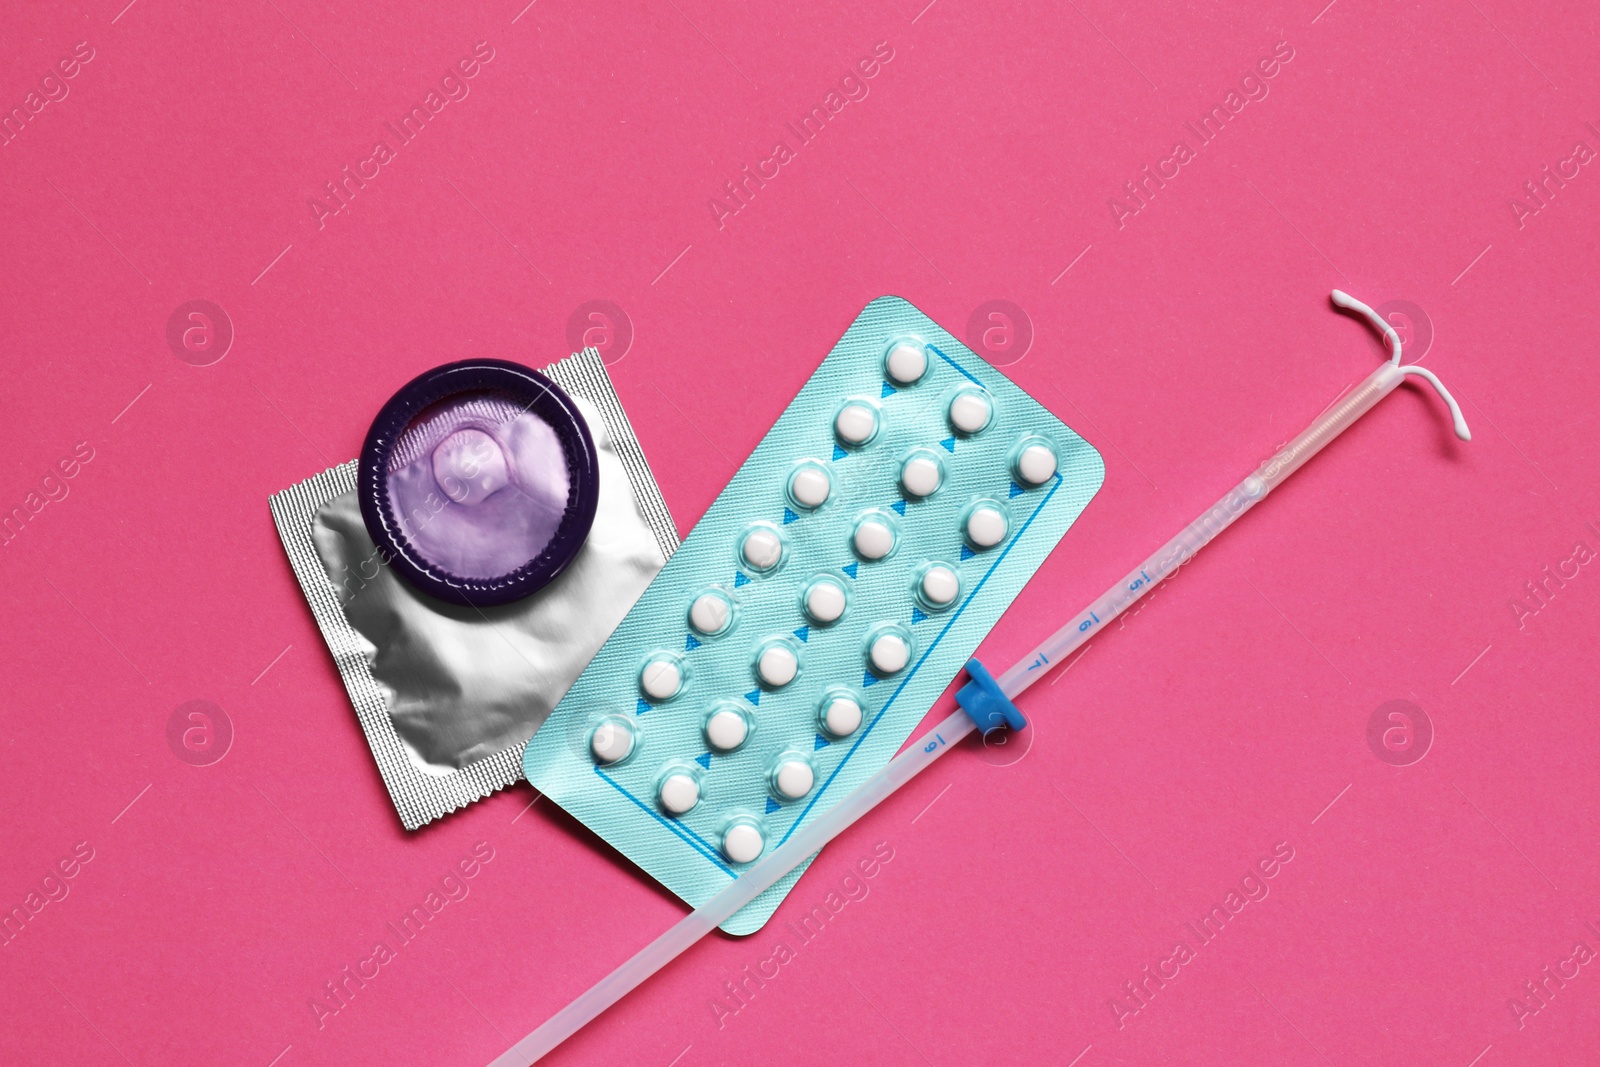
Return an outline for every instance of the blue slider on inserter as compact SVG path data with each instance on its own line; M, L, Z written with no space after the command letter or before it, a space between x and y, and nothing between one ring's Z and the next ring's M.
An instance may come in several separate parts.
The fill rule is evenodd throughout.
M1003 692L996 681L980 661L975 658L968 661L965 668L970 680L956 693L956 701L973 720L979 732L984 734L1004 726L1021 731L1028 723L1017 707Z

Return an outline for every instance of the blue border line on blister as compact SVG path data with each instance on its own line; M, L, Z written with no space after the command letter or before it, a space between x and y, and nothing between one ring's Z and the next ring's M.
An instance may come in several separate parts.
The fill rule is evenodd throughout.
M595 772L601 779L621 793L647 814L685 841L730 876L736 878L737 874L718 859L715 851L706 851L712 848L688 827L678 825L664 818L621 785L604 774L600 766L595 766Z
M851 746L828 777L777 842L780 846L790 837L829 788L905 688L916 676L922 665L930 655L1062 485L1064 477L1058 472L1055 476L1055 483L1023 524L1009 540L989 568L929 645L917 662ZM739 875L719 859L718 850L689 827L666 819L616 781L607 776L596 766L596 774L650 816L712 862L716 867L736 880ZM970 381L986 389L985 384L930 342L928 347Z
M944 353L936 346L929 342L927 346L928 347L953 367L960 373L974 383L987 389L983 382L965 369Z

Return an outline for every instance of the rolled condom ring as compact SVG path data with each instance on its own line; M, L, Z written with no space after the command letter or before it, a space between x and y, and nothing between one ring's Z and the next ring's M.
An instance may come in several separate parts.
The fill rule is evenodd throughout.
M425 372L403 387L379 410L358 458L358 495L366 528L385 561L415 589L446 602L475 607L503 604L527 596L551 582L579 553L594 521L598 499L598 456L587 426L572 400L549 379L529 368L508 361L480 359L451 363Z

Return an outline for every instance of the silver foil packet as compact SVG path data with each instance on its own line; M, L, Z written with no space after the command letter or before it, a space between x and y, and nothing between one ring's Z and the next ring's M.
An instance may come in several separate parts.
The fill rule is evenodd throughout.
M600 498L593 526L578 556L548 585L521 601L481 609L448 604L419 593L390 570L366 530L356 492L357 464L354 459L269 497L271 511L290 563L334 660L402 823L412 830L521 779L521 750L680 543L675 527L597 351L588 348L541 371L571 396L586 421L600 458Z

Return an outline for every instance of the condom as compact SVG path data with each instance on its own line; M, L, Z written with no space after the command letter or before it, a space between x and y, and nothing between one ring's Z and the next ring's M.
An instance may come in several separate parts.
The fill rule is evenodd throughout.
M359 458L353 458L271 495L271 510L284 549L403 827L413 831L521 780L524 745L678 546L678 532L597 350L591 348L538 369L564 392L584 421L598 457L599 496L588 537L574 559L543 589L510 603L480 607L439 600L400 575L393 552L377 547L363 513ZM467 411L476 430L491 438L524 409L492 389L476 396L490 411ZM434 448L463 426L459 415L417 437L436 446L417 448L431 469ZM447 467L462 444L474 464L474 435L446 447L440 458L443 474L462 474ZM505 487L479 480L470 491L462 478L456 495L481 493L480 505ZM446 409L409 418L420 426ZM435 489L436 501L451 498Z
M469 360L437 367L410 381L383 406L368 433L358 465L358 493L363 520L374 543L395 572L420 592L451 603L475 607L503 604L526 597L550 583L579 553L594 521L599 493L596 449L587 427L571 399L549 379L529 368L501 360Z

